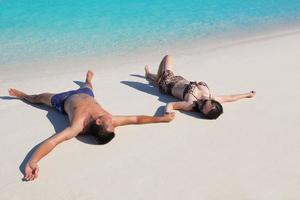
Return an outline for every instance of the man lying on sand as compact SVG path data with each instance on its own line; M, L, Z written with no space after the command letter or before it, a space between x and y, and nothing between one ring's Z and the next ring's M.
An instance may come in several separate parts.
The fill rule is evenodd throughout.
M160 64L157 74L152 74L150 71L148 66L145 67L145 75L148 80L153 81L156 86L159 87L160 91L166 94L169 94L183 101L168 103L166 107L166 113L170 113L174 110L193 111L199 111L202 116L207 119L217 119L223 112L223 108L221 103L237 101L237 100L245 98L253 98L256 94L254 90L248 93L231 95L221 96L213 96L209 88L205 82L191 82L180 76L175 76L172 70L172 60L171 56L167 55L163 59Z
M84 87L79 89L57 94L45 93L34 95L28 95L16 89L9 89L9 95L31 103L38 104L44 104L53 107L59 111L59 112L67 114L71 125L61 132L44 141L34 153L26 165L25 170L25 179L29 181L33 180L38 177L38 173L39 169L38 164L39 160L49 153L57 145L64 141L72 138L80 134L92 134L101 145L107 143L113 139L115 135L114 131L116 127L132 124L141 124L152 123L169 122L174 119L174 114L167 114L157 117L137 115L139 116L113 116L101 107L94 98L92 83L91 83L93 76L93 72L89 71L87 73Z

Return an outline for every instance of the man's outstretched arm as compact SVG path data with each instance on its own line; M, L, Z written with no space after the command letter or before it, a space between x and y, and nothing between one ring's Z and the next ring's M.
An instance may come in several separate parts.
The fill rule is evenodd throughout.
M126 125L135 124L140 124L155 123L159 123L168 122L172 121L175 117L175 113L170 113L172 114L165 114L162 116L147 116L143 115L129 116L113 116L113 123L114 127L122 126Z
M24 178L28 181L31 181L38 177L39 168L38 165L39 160L41 159L54 149L56 146L62 142L72 138L79 134L81 130L82 130L80 126L76 126L72 126L65 129L61 132L52 136L44 141L38 148L34 153L31 158L28 162L25 167L25 174Z
M245 98L251 98L255 97L256 93L255 91L250 91L252 92L239 94L230 95L226 95L222 96L214 97L215 100L221 103L232 102Z
M165 109L165 113L171 113L175 110L192 111L194 106L194 103L192 103L184 101L181 101L177 102L171 102L167 104Z

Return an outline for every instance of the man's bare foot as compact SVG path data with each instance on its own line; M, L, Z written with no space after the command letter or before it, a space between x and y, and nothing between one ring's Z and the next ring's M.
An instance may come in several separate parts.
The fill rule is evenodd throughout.
M13 97L16 97L20 99L24 98L26 95L24 92L17 90L13 88L10 88L8 91L9 95Z
M148 74L150 74L149 66L147 64L144 68L145 72L145 77L148 78Z
M86 75L86 81L87 83L91 83L93 76L94 75L92 71L90 70L89 69Z
M86 75L86 81L85 79L86 86L92 89L93 88L92 83L92 79L94 75L92 71L90 70L89 69Z

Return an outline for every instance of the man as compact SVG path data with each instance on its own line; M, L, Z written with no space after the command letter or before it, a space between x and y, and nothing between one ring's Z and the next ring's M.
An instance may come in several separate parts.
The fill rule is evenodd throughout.
M161 92L171 95L181 100L182 101L168 103L166 107L166 113L170 113L174 110L193 111L199 111L202 116L207 119L217 119L223 112L223 108L221 103L230 102L236 101L245 98L253 98L256 94L255 90L248 93L220 96L214 96L205 82L192 82L187 80L181 76L175 76L172 70L172 60L171 56L167 55L163 59L160 64L157 74L152 74L150 71L148 66L145 67L145 77L149 80L153 82L159 88Z
M169 122L174 119L174 114L167 114L157 117L137 115L138 116L113 116L101 107L94 98L92 82L93 72L89 71L87 73L84 87L79 89L57 94L45 93L34 95L28 95L21 91L14 89L9 89L9 95L25 101L36 104L44 104L53 107L59 111L59 112L67 114L70 122L70 126L66 128L61 132L45 140L34 153L26 165L25 170L25 179L31 181L38 177L38 170L39 172L38 162L59 144L80 134L92 134L100 144L105 144L112 140L115 135L114 131L116 127L132 124L143 124L150 123Z

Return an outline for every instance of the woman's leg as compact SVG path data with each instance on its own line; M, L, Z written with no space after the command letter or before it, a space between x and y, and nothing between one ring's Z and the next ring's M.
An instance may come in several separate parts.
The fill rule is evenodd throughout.
M37 104L44 104L51 107L51 97L56 94L48 93L44 93L32 95L29 95L21 91L11 88L10 87L9 92L8 90L10 96L17 97L19 99L24 100L30 103Z
M145 74L146 78L147 78L157 83L161 76L165 70L171 70L172 72L172 64L173 66L172 57L170 55L166 55L162 60L160 64L158 69L157 74L152 74L149 69L149 67L147 64L145 67Z
M172 57L170 55L166 55L162 60L159 66L159 68L157 74L157 78L159 79L161 75L162 75L164 71L169 70L173 71L172 70L172 64L173 66Z

